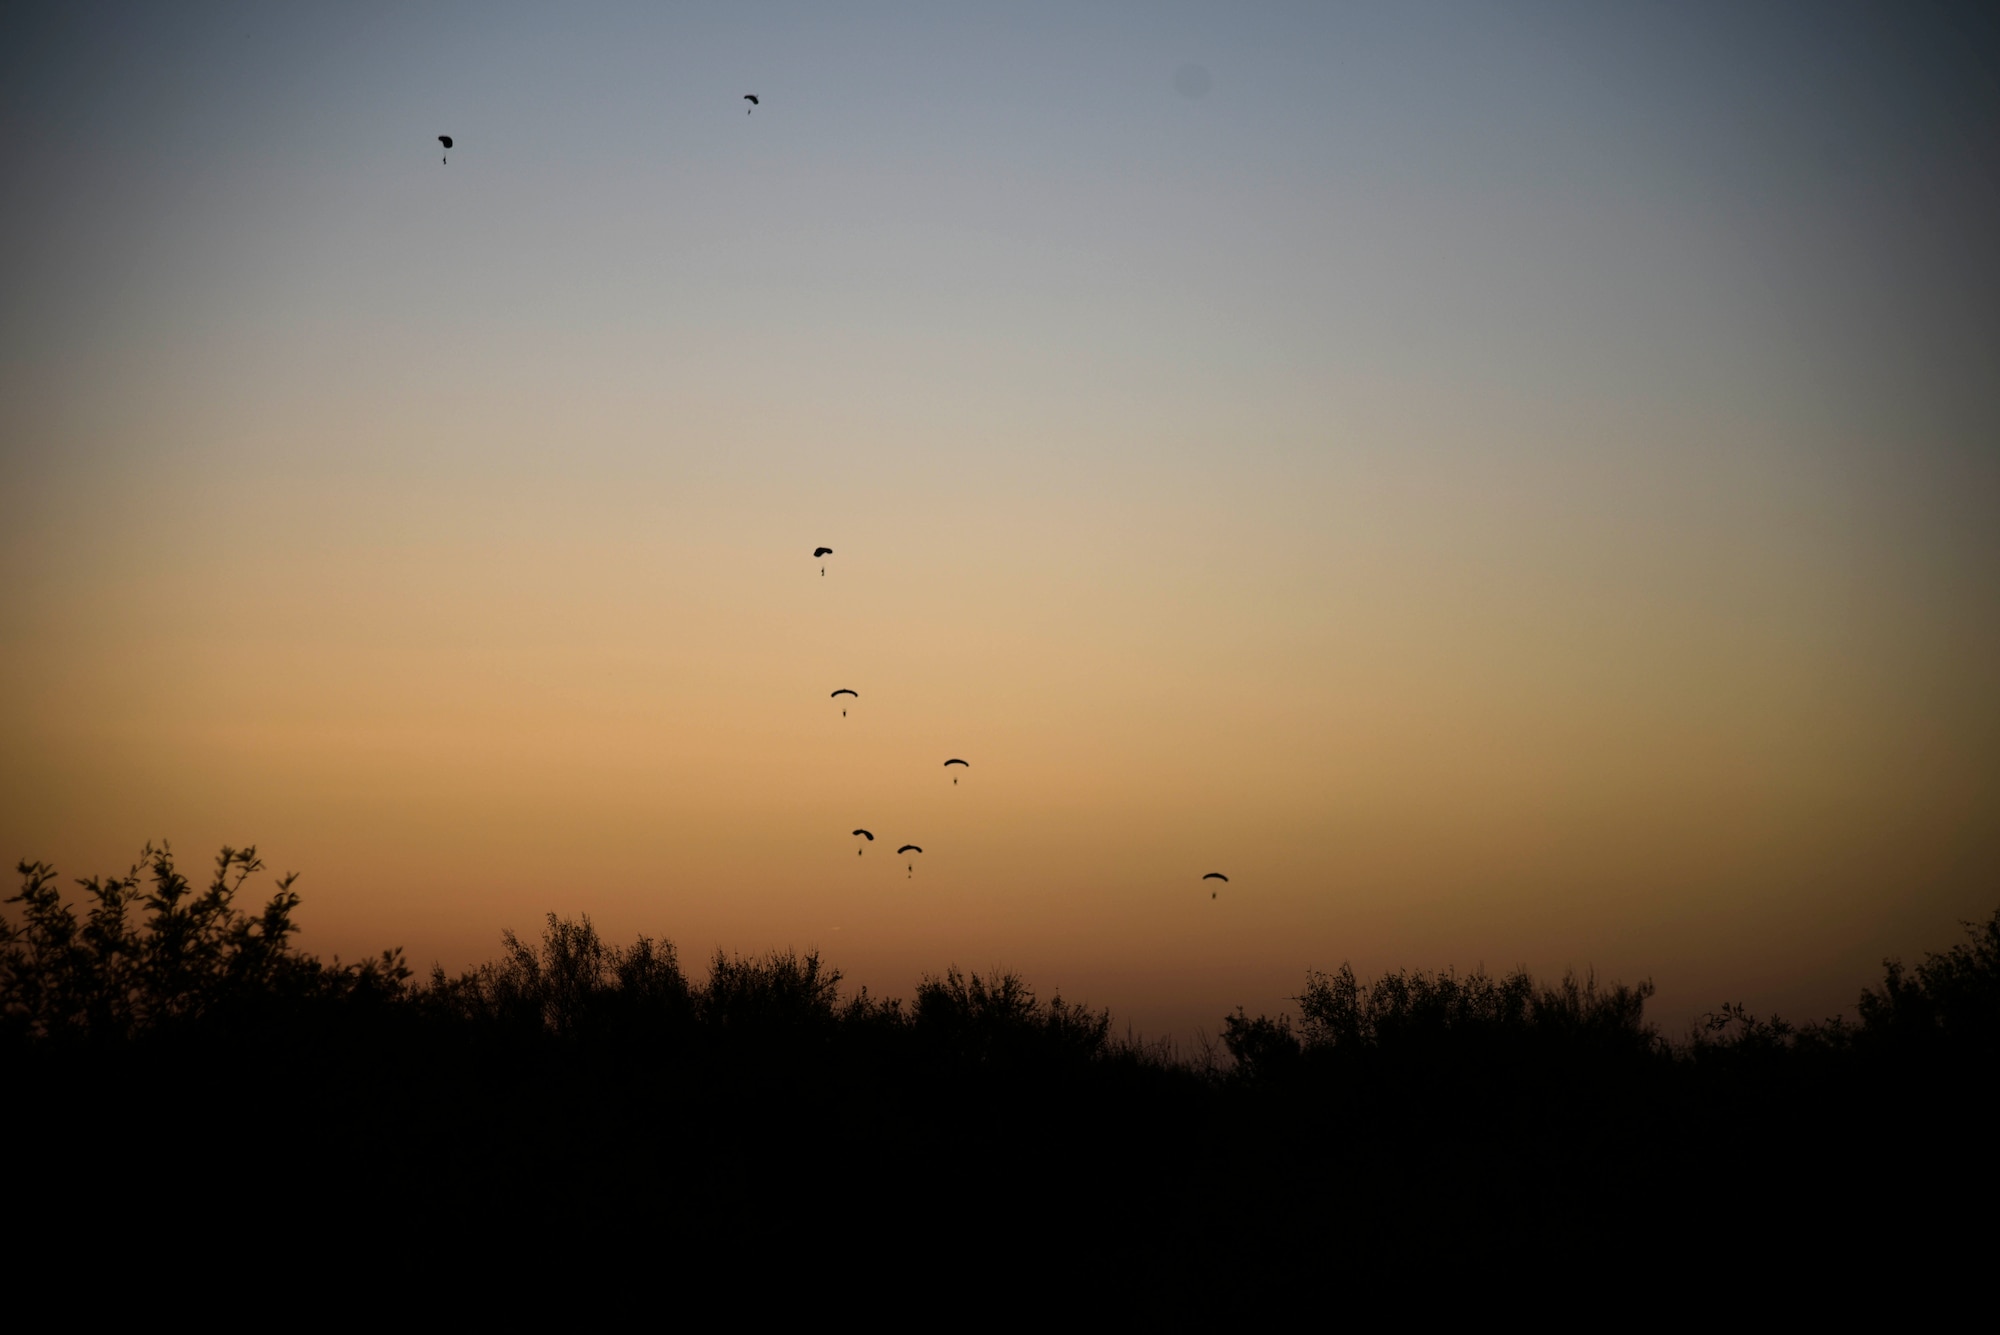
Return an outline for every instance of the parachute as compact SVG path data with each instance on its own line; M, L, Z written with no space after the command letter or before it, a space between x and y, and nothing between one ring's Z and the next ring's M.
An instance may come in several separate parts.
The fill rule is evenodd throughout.
M836 698L845 695L858 699L858 693L851 689L843 688L832 692L830 698ZM843 718L847 715L844 707L842 712Z
M875 839L871 832L865 829L858 828L851 832L855 836L861 837L871 842ZM865 850L865 846L856 848L858 857Z
M914 853L921 854L924 850L919 846L912 844L907 844L900 847L897 851L899 855ZM914 866L912 862L907 868L908 874L913 877Z
M750 114L750 111L760 104L759 96L752 94L746 94L743 98L752 104L751 108L746 110L746 114Z
M436 137L446 151L453 147L453 138L449 135L440 135ZM442 159L448 166L448 153Z
M1205 881L1211 879L1218 880L1226 884L1230 880L1227 876L1218 872L1212 872L1204 875L1202 879ZM1215 892L1211 892L1211 900L1216 898Z
M969 762L958 758L952 758L943 763L945 767L956 765L969 768ZM953 781L955 786L958 781L955 775Z
M815 548L813 554L814 558L823 558L828 555L832 554L833 549L823 546ZM822 575L824 578L825 572L825 568L823 563L822 568Z

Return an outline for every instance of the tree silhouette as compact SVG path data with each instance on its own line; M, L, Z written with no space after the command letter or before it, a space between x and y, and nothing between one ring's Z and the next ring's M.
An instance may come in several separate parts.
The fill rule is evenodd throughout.
M493 961L414 983L397 950L354 965L297 950L295 876L239 908L262 865L254 849L222 849L205 883L182 876L163 842L121 876L80 880L71 904L47 863L23 862L0 926L0 1130L13 1153L16 1208L84 1230L108 1212L163 1211L178 1225L226 1219L277 1166L301 1188L281 1207L366 1237L386 1237L379 1183L407 1183L432 1209L449 1202L459 1233L560 1248L587 1232L606 1248L637 1243L679 1256L851 1254L865 1268L890 1238L901 1258L1099 1275L1119 1269L1159 1286L1342 1266L1361 1278L1421 1257L1630 1259L1602 1218L1640 1219L1695 1237L1717 1218L1783 1219L1799 1235L1857 1212L1905 1218L1930 1255L1951 1255L1950 1203L1990 1191L2000 913L1910 969L1890 960L1852 1019L1798 1024L1724 1004L1680 1041L1665 1040L1643 1016L1653 988L1510 974L1308 972L1293 1014L1225 1017L1221 1060L1113 1034L1109 1012L1037 993L1013 972L926 974L908 1002L853 990L816 951L711 956L705 978L689 977L670 941L605 942L589 919L550 916L532 942L506 931ZM257 1128L250 1157L219 1152L228 1128ZM51 1126L92 1151L69 1159L49 1149Z

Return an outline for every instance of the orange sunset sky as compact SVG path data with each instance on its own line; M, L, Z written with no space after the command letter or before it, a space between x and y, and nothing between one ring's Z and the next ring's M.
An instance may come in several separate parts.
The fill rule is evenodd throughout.
M1725 999L1809 1017L1846 1007L1884 954L1915 956L2000 900L2000 86L1951 22L1889 7L1522 5L582 6L57 7L0 19L6 204L0 232L0 850L78 875L121 870L162 835L190 863L245 842L300 879L307 949L469 966L552 910L675 941L685 955L813 946L871 991L905 994L924 971L1004 965L1150 1033L1194 1034L1234 1007L1280 1010L1312 966L1580 969L1661 986L1654 1014L1672 1030Z

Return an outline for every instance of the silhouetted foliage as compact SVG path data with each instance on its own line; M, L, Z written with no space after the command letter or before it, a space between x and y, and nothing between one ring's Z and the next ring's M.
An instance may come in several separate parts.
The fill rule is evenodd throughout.
M1597 1061L1613 1053L1642 1056L1652 1053L1659 1039L1643 1017L1644 1003L1654 992L1651 982L1601 988L1593 977L1568 974L1555 987L1540 987L1522 970L1497 980L1480 971L1463 977L1453 973L1397 972L1363 984L1347 964L1330 974L1309 970L1305 992L1296 998L1302 1024L1295 1035L1287 1017L1250 1019L1240 1011L1225 1021L1224 1041L1245 1077L1270 1078L1299 1069L1308 1062L1393 1055L1434 1061L1477 1054L1518 1060L1534 1052Z
M1015 1253L1079 1273L1122 1264L1176 1285L1215 1267L1375 1266L1390 1257L1526 1255L1554 1240L1608 1262L1622 1243L1591 1221L1614 1215L1696 1230L1719 1216L1814 1220L1871 1209L1922 1221L1921 1193L1985 1189L2000 995L2000 914L1910 970L1891 960L1852 1020L1795 1025L1725 1004L1675 1043L1643 1018L1652 984L1604 986L1588 974L1547 985L1513 974L1308 972L1295 1015L1225 1017L1220 1038L1230 1061L1178 1059L1169 1045L1113 1040L1108 1012L1037 994L1015 973L926 975L908 1003L852 992L816 951L714 956L697 982L667 941L604 942L588 918L549 918L533 943L506 932L494 961L415 984L395 950L360 964L324 963L295 949L296 878L282 877L254 914L236 903L260 864L253 849L223 849L205 886L190 883L161 844L122 877L78 881L82 905L65 902L52 867L27 861L0 925L0 1019L10 1089L0 1132L19 1150L61 1125L77 1144L114 1145L149 1127L145 1156L19 1154L18 1191L38 1209L194 1216L239 1208L237 1189L192 1158L218 1127L256 1127L318 1217L369 1231L380 1183L402 1183L467 1237L670 1242L673 1255L870 1250L882 1236L948 1264ZM1081 1220L1110 1251L1038 1243ZM802 1186L840 1204L840 1228L795 1201Z
M501 1025L563 1038L610 1029L686 1023L694 1003L694 994L681 970L672 944L641 937L628 949L604 944L586 915L573 923L549 913L544 934L536 947L522 943L511 929L502 932L503 956L452 979L435 967L428 987L418 999L431 1012L485 1025Z
M1968 939L1941 954L1931 953L1913 970L1906 971L1899 961L1886 961L1882 990L1863 989L1858 1006L1862 1040L1943 1050L1988 1064L2000 1059L2000 910L1984 924L1963 923Z
M1463 978L1449 973L1397 972L1367 984L1359 983L1349 965L1332 974L1309 973L1306 990L1298 999L1306 1043L1309 1048L1391 1047L1449 1042L1488 1042L1500 1037L1606 1048L1650 1049L1655 1035L1643 1019L1644 1003L1655 992L1651 982L1600 988L1593 976L1566 975L1557 986L1539 988L1524 970L1496 980L1479 971Z
M1224 1018L1223 1042L1235 1065L1235 1074L1242 1078L1257 1081L1280 1079L1292 1074L1302 1065L1303 1045L1293 1031L1290 1018L1284 1015L1273 1018L1265 1016L1247 1017L1240 1007L1235 1014Z
M704 1022L721 1030L769 1036L777 1033L816 1034L831 1028L837 1019L839 972L824 966L816 952L772 951L761 959L732 957L718 950L711 962L709 982L699 998L699 1013Z
M54 869L41 862L20 862L21 889L5 902L22 905L19 922L0 917L0 1017L11 1039L130 1038L147 1031L281 998L296 1001L375 1001L400 995L409 972L394 949L359 965L326 964L291 949L296 874L283 876L260 912L250 916L234 906L246 879L263 869L254 848L222 848L207 887L200 891L177 869L167 843L144 849L140 861L122 877L78 880L90 908L80 921L75 907L63 901Z
M1031 1062L1070 1064L1092 1061L1106 1053L1111 1022L1109 1013L1067 1003L1059 996L1046 1003L1040 1002L1030 986L1016 974L967 975L952 967L941 976L925 976L916 992L913 1021L917 1036L931 1052L946 1054L954 1062L976 1066L1009 1065Z

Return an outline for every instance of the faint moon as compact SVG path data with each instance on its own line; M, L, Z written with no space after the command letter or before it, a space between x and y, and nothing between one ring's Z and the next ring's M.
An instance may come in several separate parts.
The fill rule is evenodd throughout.
M1212 79L1205 67L1197 64L1185 64L1176 71L1173 80L1176 91L1184 97L1195 101L1204 97L1211 91Z

